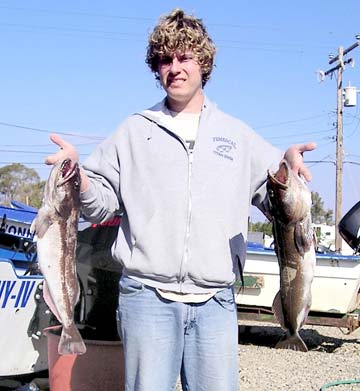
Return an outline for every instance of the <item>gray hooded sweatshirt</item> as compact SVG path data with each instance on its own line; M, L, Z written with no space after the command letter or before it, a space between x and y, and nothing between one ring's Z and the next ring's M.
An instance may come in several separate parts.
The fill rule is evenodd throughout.
M107 220L119 213L123 214L117 238L112 248L113 257L123 265L123 273L149 286L177 292L190 293L213 292L232 285L240 275L245 262L248 219L251 203L266 213L267 207L266 186L267 170L276 170L284 153L272 146L241 121L221 112L215 104L205 98L200 117L198 133L193 151L188 150L186 143L173 133L161 114L164 110L165 100L150 109L133 115L126 119L115 133L100 144L85 162L83 166L91 182L90 188L81 195L83 214L88 220L99 223Z

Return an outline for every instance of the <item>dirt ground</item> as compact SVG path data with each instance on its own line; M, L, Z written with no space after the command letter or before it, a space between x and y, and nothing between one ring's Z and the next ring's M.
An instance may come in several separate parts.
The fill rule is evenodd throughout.
M346 334L347 330L334 327L318 326L305 326L301 331L301 335L309 349L306 353L288 350L274 349L275 344L283 337L283 330L276 324L267 322L247 321L239 321L239 377L238 390L245 391L306 391L315 390L320 391L325 385L329 390L344 391L360 391L360 328L350 334ZM34 374L26 377L10 378L0 378L0 391L16 390L24 384L33 380ZM49 390L46 372L40 374L36 380L40 391L45 391ZM176 387L176 391L182 390L179 382ZM338 384L345 382L350 384Z

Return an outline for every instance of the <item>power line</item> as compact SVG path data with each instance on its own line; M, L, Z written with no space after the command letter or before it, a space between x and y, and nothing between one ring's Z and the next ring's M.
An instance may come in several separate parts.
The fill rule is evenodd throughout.
M51 167L47 165L46 166L44 162L21 162L15 161L17 162L11 161L0 161L0 164L3 165L8 165L16 163L26 165L40 165L45 167L43 168L46 168Z
M264 125L254 127L257 129L260 129L268 127L279 126L286 125L294 123L299 122L310 120L323 117L329 115L329 113L324 113L326 114L321 114L303 118L285 121Z
M4 22L0 21L0 26L17 27L45 30L50 30L64 32L68 32L90 33L116 35L121 35L129 37L142 37L143 39L143 34L131 33L126 33L114 31L93 30L89 30L77 28L69 27L63 28L59 27L47 26L43 26L24 24L20 24Z
M318 131L308 132L299 131L295 133L291 134L284 135L274 136L267 137L267 139L271 140L287 138L300 137L312 135L318 135L326 133L328 133L335 130L334 126L333 128L326 129Z
M353 154L347 153L346 154L347 157L351 156L360 158L360 155Z
M54 153L53 151L49 152L40 151L24 150L16 150L4 149L0 149L0 152L5 153L21 153L32 154L36 154L49 155ZM79 156L86 156L89 154L79 154Z
M0 125L8 127L19 128L19 129L28 130L36 132L40 132L50 134L57 133L55 134L70 136L83 138L102 141L103 139L104 141L104 137L96 136L90 136L74 133L66 132L62 132L50 130L41 129L32 127L24 126L16 124L3 122L0 122Z
M22 7L18 7L0 6L0 9L14 10L19 11L32 12L47 13L59 15L60 14L66 15L81 16L100 18L119 19L138 22L148 21L155 22L158 18L158 16L154 17L130 16L119 15L113 14L103 14L90 12L78 11L57 10L28 8ZM224 23L212 23L210 22L206 24L209 26L219 27L247 29L266 30L279 31L279 29L273 26L255 25L232 24Z
M360 167L360 162L352 161L344 161L344 163L352 164L355 165L359 165Z
M358 121L356 125L352 131L353 132L349 135L345 137L347 138L351 138L357 131L359 127L360 123L360 119L357 118L357 117L353 117L356 118Z
M321 163L330 163L334 165L337 163L333 160L307 160L305 161L304 162L304 163L309 164L313 164L313 165Z
M12 23L0 21L0 26L11 27L18 27L23 28L58 32L65 33L97 34L101 34L117 36L124 36L124 38L117 37L117 39L129 40L134 41L135 36L137 41L143 41L144 38L144 34L120 32L116 31L110 31L86 29L67 27L46 26L18 23ZM258 42L253 42L229 39L217 39L216 42L222 42L226 44L237 44L242 46L232 46L219 44L218 47L241 49L254 50L277 51L283 51L288 52L294 50L304 52L304 43L289 43L285 42L281 43L265 42L264 41ZM311 48L314 49L331 49L329 46L307 46L307 49ZM132 17L123 17L127 19ZM110 37L101 37L105 39ZM225 24L223 26L229 26Z
M53 143L45 143L41 144L0 144L0 147L4 148L7 147L13 148L30 147L50 147L54 145ZM98 143L98 141L92 141L94 142L75 143L72 144L75 146L80 147L84 146L97 145Z
M154 18L134 16L126 16L106 14L88 13L90 12L75 11L40 9L35 9L20 7L14 7L0 6L1 9L16 10L24 11L29 12L34 12L58 14L81 16L102 17L107 18L118 19L138 21L154 21Z

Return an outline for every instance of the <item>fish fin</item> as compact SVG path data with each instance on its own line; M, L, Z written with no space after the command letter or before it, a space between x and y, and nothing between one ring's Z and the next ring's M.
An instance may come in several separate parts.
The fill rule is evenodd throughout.
M55 209L58 215L62 217L61 218L65 220L69 217L72 210L72 207L68 206L66 202L63 202L58 205L55 206Z
M38 236L38 238L42 238L45 234L50 226L52 225L53 221L50 214L48 209L44 207L39 210L37 217L33 220L33 221L30 228L30 231Z
M283 329L286 329L285 324L282 306L281 296L280 291L278 291L273 301L272 308L273 311L277 320Z
M295 334L290 336L289 336L285 339L281 341L276 344L275 348L280 349L289 349L297 351L307 352L309 350L308 349L305 343L298 333Z
M79 331L76 326L73 324L67 328L63 327L60 339L58 346L58 353L61 355L72 354L76 354L80 355L86 353L86 346L81 336Z
M294 238L296 247L301 256L304 256L305 252L309 251L310 248L313 243L314 237L314 232L311 226L311 222L309 218L305 220L300 222L295 223Z
M48 287L46 281L44 281L43 286L43 296L46 303L50 310L54 315L60 323L62 323L61 318L57 310L55 305Z

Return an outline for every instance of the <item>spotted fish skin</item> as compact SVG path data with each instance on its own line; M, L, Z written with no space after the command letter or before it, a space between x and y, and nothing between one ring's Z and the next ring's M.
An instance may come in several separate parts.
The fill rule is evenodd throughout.
M311 287L314 276L314 270L316 261L315 250L315 239L311 219L311 194L303 179L292 171L287 162L283 159L276 173L268 173L267 188L270 204L271 218L273 226L275 249L279 264L280 278L280 289L274 298L273 311L282 328L287 331L286 338L278 343L275 347L280 348L307 351L307 347L299 334L300 329L306 321L312 303Z
M85 344L74 322L74 308L79 299L80 293L79 283L77 278L75 257L77 241L77 229L80 210L80 173L78 163L73 164L70 159L64 159L53 166L52 170L46 183L42 205L32 225L31 230L36 233L37 252L39 266L44 278L44 298L50 309L62 325L62 330L58 347L59 354L83 354L87 351Z

